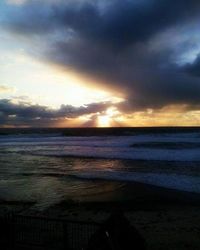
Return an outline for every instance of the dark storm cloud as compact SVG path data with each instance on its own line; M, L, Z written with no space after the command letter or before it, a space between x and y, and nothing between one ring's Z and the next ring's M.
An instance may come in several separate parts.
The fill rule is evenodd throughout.
M102 112L112 104L108 102L98 103L93 103L79 107L75 107L70 105L63 105L58 109L51 109L45 106L38 105L34 105L23 102L15 104L11 100L5 99L0 99L0 126L13 124L28 125L32 126L35 125L39 126L41 125L55 123L60 119L60 120L68 118L76 118L82 115L93 114L98 112Z
M132 111L149 108L159 108L171 104L187 104L195 105L199 103L200 84L200 80L193 77L189 74L184 72L176 65L170 62L170 57L173 52L169 50L167 54L154 52L150 51L142 45L138 45L125 51L114 52L106 48L102 48L101 45L93 47L90 42L80 41L75 40L71 43L58 43L50 50L49 57L51 60L63 66L75 68L79 72L92 76L101 81L106 83L106 87L118 89L118 91L126 94L129 107L132 107Z
M171 25L192 17L193 15L197 14L200 7L200 2L192 0L190 1L179 0L171 1L167 0L133 1L128 1L114 1L102 14L98 9L94 2L85 4L78 8L75 7L67 8L61 11L60 8L56 8L56 19L59 19L59 25L64 24L64 26L74 30L84 38L89 39L95 42L103 44L119 49L124 48L137 42L143 42L150 37L160 31L170 26Z
M113 88L126 93L128 106L132 111L147 108L158 108L172 104L186 104L199 105L200 80L190 74L197 75L199 64L199 59L196 60L193 65L188 65L186 71L183 65L183 70L172 60L175 50L173 46L167 49L154 44L154 38L165 32L171 28L181 27L198 19L200 11L200 0L159 0L134 1L126 0L122 1L118 0L111 0L100 5L101 1L60 1L49 4L45 1L30 1L15 10L7 24L12 30L25 36L30 36L32 40L36 36L45 41L46 48L43 57L48 61L74 70L80 73L88 75L95 78L100 82L106 83L108 87ZM184 50L184 45L179 51ZM169 37L170 41L174 37Z
M100 1L96 0L97 1L72 1L54 2L48 5L46 1L27 1L27 3L21 6L8 23L15 31L23 33L40 34L51 32L55 29L62 29L71 30L83 37L90 39L99 43L105 42L106 46L108 45L122 47L129 45L135 42L146 40L157 32L186 19L190 19L199 12L200 4L199 0L159 0L137 1L123 0L125 1L116 0L108 1L110 4L102 10L99 6Z
M184 71L194 76L199 77L200 77L200 54L199 54L193 63L189 63L182 69L186 70Z

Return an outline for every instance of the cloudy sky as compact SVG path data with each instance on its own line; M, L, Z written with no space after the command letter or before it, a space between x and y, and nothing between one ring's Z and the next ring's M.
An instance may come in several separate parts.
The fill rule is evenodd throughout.
M0 0L0 127L30 126L37 127L110 126L143 126L200 125L200 0L60 0Z

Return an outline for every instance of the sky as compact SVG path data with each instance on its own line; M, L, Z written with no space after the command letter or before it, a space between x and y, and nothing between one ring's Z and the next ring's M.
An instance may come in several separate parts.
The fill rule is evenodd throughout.
M60 0L0 0L0 127L79 127L140 126L200 126L200 0Z

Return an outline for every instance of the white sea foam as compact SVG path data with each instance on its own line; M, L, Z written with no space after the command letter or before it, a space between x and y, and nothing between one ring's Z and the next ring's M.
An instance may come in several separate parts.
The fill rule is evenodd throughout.
M21 152L21 151L38 155L53 156L68 157L66 156L81 157L93 157L100 158L121 159L144 160L178 161L200 161L200 137L198 133L192 133L190 134L167 134L124 136L112 136L78 137L64 137L60 136L50 137L33 136L9 137L8 138L2 137L0 139L0 146L12 147L14 152ZM183 144L189 144L193 146L188 148ZM159 143L155 149L153 143ZM167 143L171 143L171 149Z
M149 173L129 172L107 171L95 171L89 172L83 171L78 173L74 173L73 176L84 179L93 179L112 180L134 182L138 182L142 183L149 184L156 186L185 191L189 192L200 193L200 177L189 176L185 175L172 174L154 173Z
M117 147L128 146L141 143L151 143L157 142L164 143L168 142L177 143L200 143L200 133L190 133L184 134L152 134L146 135L124 136L97 136L83 137L79 137L71 136L73 137L55 136L12 136L14 137L8 136L0 136L0 145L15 145L17 146L23 144L35 145L48 144L54 144L58 145L60 144L68 146L97 146L104 147L108 146Z
M46 156L50 156L65 157L69 156L76 157L90 157L94 158L117 159L124 159L137 160L168 161L189 161L187 162L195 161L200 162L200 148L196 149L176 150L172 149L168 150L162 149L135 149L123 147L114 148L108 147L101 148L87 147L81 148L83 147L65 147L65 149L60 149L59 151L55 150L49 151L43 151L33 153L33 154Z

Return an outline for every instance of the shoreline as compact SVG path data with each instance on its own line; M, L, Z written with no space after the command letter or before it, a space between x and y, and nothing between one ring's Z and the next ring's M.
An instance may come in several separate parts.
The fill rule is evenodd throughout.
M94 195L87 195L81 196L75 199L64 200L59 203L45 209L37 209L37 203L32 201L14 201L0 200L0 208L4 207L10 207L13 213L15 211L15 207L21 207L22 212L24 206L26 212L35 210L36 213L40 213L44 214L55 209L77 208L75 207L99 210L111 211L119 209L125 211L123 212L134 210L132 211L139 210L147 211L150 210L155 210L159 207L163 209L169 207L189 206L200 207L200 194L157 186L136 182L127 183L115 181L110 182L114 184L117 183L121 186L113 190L108 191L110 192L103 192L98 194L98 196Z

